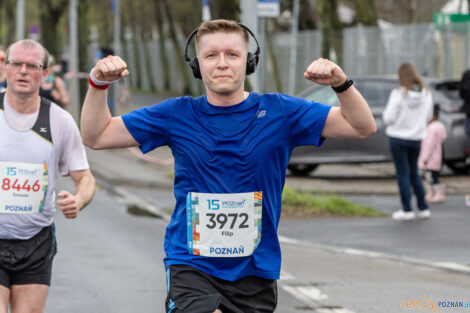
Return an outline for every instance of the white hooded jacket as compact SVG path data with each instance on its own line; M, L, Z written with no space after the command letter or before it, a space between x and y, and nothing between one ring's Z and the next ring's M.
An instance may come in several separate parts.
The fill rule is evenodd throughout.
M383 113L383 123L387 126L385 131L387 136L407 140L423 140L426 136L426 129L428 121L432 118L433 104L432 96L429 89L424 88L420 91L407 90L403 87L399 87L392 90L385 109Z

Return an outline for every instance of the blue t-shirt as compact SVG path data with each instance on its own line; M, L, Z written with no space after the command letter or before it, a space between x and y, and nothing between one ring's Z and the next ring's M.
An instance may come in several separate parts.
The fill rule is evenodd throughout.
M214 106L208 103L206 95L197 98L187 97L175 98L125 114L122 118L128 130L140 145L144 154L160 146L167 145L171 148L175 161L174 191L176 199L176 205L166 232L164 246L166 254L164 261L166 267L175 264L187 264L216 277L232 281L251 275L272 279L279 279L281 263L281 252L277 234L278 223L281 215L281 198L288 162L295 146L310 145L320 146L323 141L321 135L330 106L278 93L264 94L250 93L247 99L238 104L227 107ZM216 193L241 193L262 190L263 198L261 241L251 256L230 258L208 257L197 256L188 253L187 240L186 197L189 192Z

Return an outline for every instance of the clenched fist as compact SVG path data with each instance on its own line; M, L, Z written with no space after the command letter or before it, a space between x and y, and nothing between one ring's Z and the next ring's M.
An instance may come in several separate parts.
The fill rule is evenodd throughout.
M80 202L76 196L66 191L61 190L57 195L58 199L57 201L58 207L63 213L63 214L66 218L71 219L78 217L78 213L82 207L81 203Z
M346 76L343 71L338 65L331 61L327 59L319 58L311 63L304 74L304 77L318 84L323 85L328 85L334 87L338 87L346 81Z
M93 70L93 75L97 80L102 81L112 82L117 80L130 74L127 68L127 64L118 56L113 56L111 55L107 57L98 61L95 66Z

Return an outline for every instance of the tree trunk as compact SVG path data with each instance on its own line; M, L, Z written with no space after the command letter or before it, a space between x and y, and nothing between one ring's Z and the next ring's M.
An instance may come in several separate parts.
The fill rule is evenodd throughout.
M79 72L89 72L91 69L88 63L88 51L89 29L90 22L88 17L89 5L89 0L79 0L78 3L78 40L79 68ZM77 99L80 106L80 112L83 103L81 99L84 99L88 88L88 81L85 79L80 79L80 99Z
M167 0L160 0L164 7L168 22L170 38L173 44L175 51L176 59L180 70L183 87L183 93L187 95L192 94L189 82L189 79L187 70L187 66L184 60L181 47L179 45L174 21L172 13Z
M238 21L240 17L240 7L239 0L226 0L222 1L214 0L209 0L209 4L211 9L211 15L212 19L225 19L234 20Z
M271 62L273 70L274 81L276 89L276 91L282 93L282 87L278 68L277 59L275 55L275 54L272 42L271 33L268 29L269 29L268 25L268 21L269 20L265 19L265 35L267 48L268 52Z
M331 12L330 14L331 8L330 1L328 0L321 0L320 7L321 5L322 27L322 46L321 53L322 57L327 58L329 58L329 53L331 46L331 41L332 27L330 19Z
M374 0L355 0L357 14L356 17L357 23L359 23L365 26L377 26L377 18L378 20L377 11L374 2Z
M143 32L142 35L143 40L143 44L144 60L147 67L147 78L149 82L150 90L150 91L155 92L157 91L157 87L155 82L154 79L151 65L150 50L151 35L147 32Z
M3 21L4 19L4 12L3 8L5 4L3 3L5 2L4 0L0 0L0 21ZM0 43L2 43L4 42L2 34L3 34L3 23L0 22Z
M140 71L140 62L139 51L138 46L139 48L139 43L137 33L137 28L136 24L137 24L136 20L134 7L135 1L131 0L127 0L127 11L129 19L130 29L131 27L133 45L135 66L134 72L131 79L135 82L134 85L137 88L142 88L142 85Z
M417 23L417 0L409 0L409 22L410 24L414 24Z
M330 51L333 47L337 56L337 60L333 60L341 66L342 62L342 31L343 27L340 21L337 13L338 1L336 0L322 0L321 3L322 27L322 57L330 59Z
M5 10L4 13L5 13L7 29L6 34L6 38L5 43L7 46L11 44L15 41L16 29L16 1L12 0L5 0L5 7L4 5Z
M58 23L60 18L67 8L68 0L53 1L55 0L45 0L41 2L40 9L41 41L45 44L45 48L53 55L57 58L61 55L62 51L58 29Z
M157 29L159 36L158 41L160 54L161 62L163 69L163 90L170 90L171 87L170 82L170 76L169 63L165 46L166 38L164 33L163 22L163 17L161 13L159 3L154 3L155 12Z

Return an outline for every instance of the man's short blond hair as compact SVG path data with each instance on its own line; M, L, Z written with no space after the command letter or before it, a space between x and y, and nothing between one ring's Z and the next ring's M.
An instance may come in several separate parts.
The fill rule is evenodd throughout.
M195 37L197 47L198 42L201 37L206 34L211 34L220 32L231 33L239 33L243 38L248 47L249 44L249 35L248 31L241 26L236 22L232 20L218 19L219 20L214 20L203 22L199 27Z
M12 44L7 48L6 53L6 60L9 60L9 55L11 50L13 46L17 45L21 45L23 48L28 49L40 48L43 52L42 65L44 69L48 68L49 58L49 53L46 48L38 42L31 39L25 39L16 42Z

